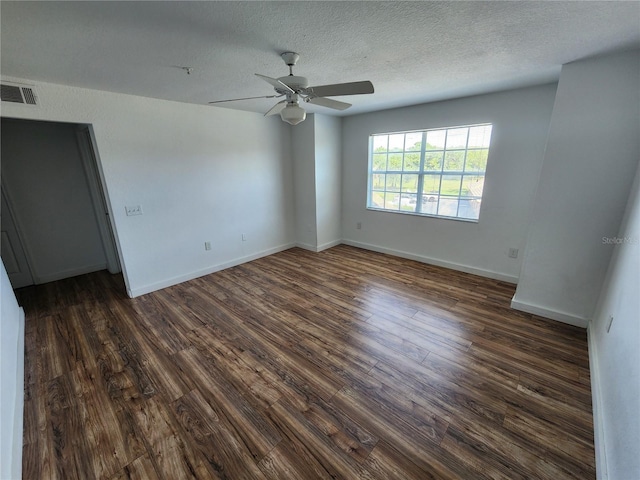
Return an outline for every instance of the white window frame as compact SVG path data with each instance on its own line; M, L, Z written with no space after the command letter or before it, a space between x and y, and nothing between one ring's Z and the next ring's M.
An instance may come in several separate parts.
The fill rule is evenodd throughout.
M449 219L477 223L480 217L480 212L484 190L478 195L463 195L462 189L465 177L482 177L482 185L484 185L490 148L490 143L493 127L491 123L477 124L394 132L378 133L369 136L367 199L367 209L379 211ZM476 127L489 127L488 139L482 147L469 147L469 136L467 132L465 147L447 148L447 142L449 134L452 130L470 129ZM385 152L374 152L374 137L387 136L387 143L391 135L405 135L405 143L407 134L421 135L420 151L416 150L408 150L405 144L402 151L390 150L389 143ZM479 151L486 150L486 157L484 170L465 171L469 151ZM445 170L446 154L453 151L464 152L461 170ZM373 203L374 193L381 193L386 199L386 195L398 195L398 208L386 208ZM443 194L442 185L443 177L460 177L458 195ZM441 132L445 132L442 149L428 149L426 140L429 132ZM425 157L429 152L442 153L440 170L425 170ZM403 192L403 175L418 175L416 192ZM420 153L420 161L418 170L405 170L405 159L407 153L413 154ZM424 181L426 176L435 178L439 175L438 193L424 193ZM455 215L440 213L441 200L457 200ZM387 153L386 170L374 170L374 155L376 154ZM477 217L460 216L462 200L475 209L474 204L477 205ZM400 175L400 186L398 191L388 190L386 182L389 175ZM391 154L402 155L403 160L401 169L389 169L389 158ZM436 199L435 213L423 211L424 198ZM374 175L385 175L385 185L383 190L373 188L374 180ZM415 202L414 211L403 209L403 200L410 199L415 196Z

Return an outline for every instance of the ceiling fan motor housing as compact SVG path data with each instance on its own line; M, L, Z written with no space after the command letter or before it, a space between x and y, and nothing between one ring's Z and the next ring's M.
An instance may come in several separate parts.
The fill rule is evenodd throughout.
M277 79L278 80L286 85L297 93L299 93L305 89L309 86L308 79L300 76L288 75L289 76L284 76ZM288 93L284 90L280 90L276 87L276 92L283 94Z

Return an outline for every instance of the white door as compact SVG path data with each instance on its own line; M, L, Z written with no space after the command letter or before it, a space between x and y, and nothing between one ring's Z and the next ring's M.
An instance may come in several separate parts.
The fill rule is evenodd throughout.
M2 189L1 196L1 236L0 240L1 248L1 257L10 280L11 284L14 289L34 284L32 276L23 247L10 210L9 205L5 197L4 189Z

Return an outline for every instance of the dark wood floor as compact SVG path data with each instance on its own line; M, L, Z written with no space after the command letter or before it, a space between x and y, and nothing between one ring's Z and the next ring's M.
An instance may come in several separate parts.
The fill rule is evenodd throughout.
M131 300L125 296L121 278L102 272L17 291L26 312L25 420L23 470L25 479L312 479L583 479L595 478L593 432L586 332L509 309L514 287L504 283L340 245L319 254L293 249Z

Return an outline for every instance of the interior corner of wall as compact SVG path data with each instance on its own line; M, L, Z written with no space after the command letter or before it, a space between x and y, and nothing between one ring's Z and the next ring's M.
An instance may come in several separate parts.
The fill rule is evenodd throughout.
M530 302L517 299L517 292L512 299L510 308L560 322L586 329L589 323L589 318L566 312L559 311L549 307L534 304Z

